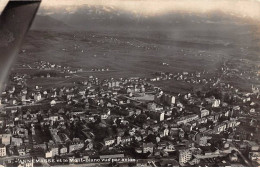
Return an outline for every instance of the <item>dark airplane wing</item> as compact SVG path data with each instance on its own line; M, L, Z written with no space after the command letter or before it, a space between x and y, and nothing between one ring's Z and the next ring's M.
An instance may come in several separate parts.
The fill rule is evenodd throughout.
M9 70L16 57L18 53L23 40L26 33L29 29L40 4L41 0L10 0L7 4L2 13L0 17L0 92L2 92L4 84L9 72Z

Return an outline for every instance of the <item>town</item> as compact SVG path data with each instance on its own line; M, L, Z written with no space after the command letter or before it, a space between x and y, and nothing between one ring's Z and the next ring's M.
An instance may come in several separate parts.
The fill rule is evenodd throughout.
M84 166L151 166L155 167L176 166L217 166L221 167L234 166L260 166L259 132L259 89L253 85L250 91L245 92L223 81L224 76L250 74L245 72L241 73L230 69L224 62L215 76L211 77L205 72L185 72L176 74L170 73L154 73L151 78L132 77L116 79L112 78L103 79L93 76L83 79L72 86L42 88L40 84L30 89L26 83L27 75L17 73L10 76L11 85L8 85L2 95L0 106L0 165L25 167L40 166L67 166L71 165ZM154 85L153 82L164 81L172 79L186 83L200 84L201 88L195 89L187 93L176 93L170 92ZM55 69L61 72L65 70L72 76L80 70L72 71L68 68L42 61L35 64L35 68L48 70ZM259 72L250 72L252 78L259 80ZM47 74L43 77L50 78L52 74ZM105 68L100 70L110 71Z

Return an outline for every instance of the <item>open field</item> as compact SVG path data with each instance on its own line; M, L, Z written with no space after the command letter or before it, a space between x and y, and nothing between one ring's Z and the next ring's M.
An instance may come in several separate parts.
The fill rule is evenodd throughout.
M161 71L175 73L187 71L190 72L201 71L205 71L213 73L225 61L232 61L233 59L244 58L255 62L259 61L259 48L256 47L260 40L255 37L254 26L248 25L244 23L208 23L208 22L196 24L192 22L184 27L168 27L164 30L160 29L138 30L127 30L121 29L114 31L79 31L73 30L60 32L58 31L45 31L34 30L29 32L22 49L26 51L20 53L17 63L28 64L41 60L46 61L64 66L69 66L76 69L81 68L87 70L104 68L108 68L114 71L100 72L82 72L78 73L73 78L61 80L61 78L54 78L50 80L40 79L29 80L28 85L42 84L43 85L53 85L70 84L75 81L82 80L92 75L102 78L108 78L112 77L116 78L125 77L150 77L152 73ZM169 82L160 84L165 87L170 85L173 88L177 88L176 82ZM236 80L228 80L237 84ZM162 64L167 62L167 66Z

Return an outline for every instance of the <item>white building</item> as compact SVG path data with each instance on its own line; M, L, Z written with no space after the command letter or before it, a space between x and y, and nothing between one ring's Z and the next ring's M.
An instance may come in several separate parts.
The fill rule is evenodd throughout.
M111 138L108 138L104 139L105 146L109 146L114 144L115 143L115 139Z
M165 130L164 128L163 135L164 136L168 136L169 134L169 129L167 127Z
M175 97L171 95L167 94L164 94L163 97L164 103L165 101L168 105L175 104Z
M51 107L52 106L56 105L56 101L54 100L53 99L50 103Z
M6 156L6 146L4 144L0 144L0 157L2 157Z
M164 117L165 113L163 111L161 114L160 112L160 116L159 120L162 121L164 120Z
M219 99L215 99L214 101L213 99L212 107L219 107L220 105L220 100Z
M189 115L181 117L177 120L177 125L185 124L190 122L194 120L196 120L200 117L198 115L194 114L190 115Z
M179 163L182 164L188 163L191 159L192 157L192 152L190 150L186 149L184 150L180 150L179 153Z
M53 157L52 151L47 151L45 154L45 158L49 158Z
M9 145L11 142L11 136L13 135L9 134L0 134L0 139L2 142L2 144L7 145Z
M36 101L40 101L41 99L41 94L40 93L36 93L34 96L34 100Z
M204 109L202 110L201 111L201 118L206 116L209 115L209 110Z

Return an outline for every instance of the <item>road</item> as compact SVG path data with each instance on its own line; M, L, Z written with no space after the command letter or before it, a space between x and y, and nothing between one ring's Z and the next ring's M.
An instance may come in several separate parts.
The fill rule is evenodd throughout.
M232 146L233 150L237 152L246 164L250 167L252 167L253 166L251 162L243 155L239 149L238 150L234 144L229 144Z

